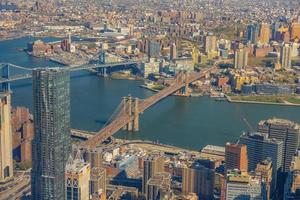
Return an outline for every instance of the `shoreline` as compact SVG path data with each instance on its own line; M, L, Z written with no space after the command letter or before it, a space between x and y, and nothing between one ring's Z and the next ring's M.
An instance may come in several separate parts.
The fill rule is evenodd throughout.
M255 104L270 105L288 106L295 106L300 107L300 104L288 103L283 103L269 102L253 101L236 100L233 100L229 97L231 96L225 95L226 98L229 103L238 103L251 104Z

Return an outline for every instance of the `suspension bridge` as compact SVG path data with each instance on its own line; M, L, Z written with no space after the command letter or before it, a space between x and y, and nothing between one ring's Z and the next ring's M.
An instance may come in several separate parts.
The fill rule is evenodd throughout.
M29 79L32 78L32 70L34 70L34 68L23 67L15 65L8 63L0 63L1 75L0 80L0 84L7 83L19 80ZM97 72L102 75L105 75L108 68L118 67L119 66L138 65L142 62L138 60L127 60L129 61L115 62L99 64L94 64L74 65L66 66L65 68L70 70L70 72L78 71L83 70L90 70L97 69L96 73ZM22 70L24 72L20 74L11 74L12 69Z
M215 71L218 68L215 66L210 68L203 70L199 72L185 73L187 72L181 72L170 82L168 86L149 98L143 100L138 98L128 97L124 97L113 114L101 130L94 136L85 141L80 144L81 147L87 149L93 149L95 148L117 132L121 129L132 131L139 131L139 115L147 109L166 97L178 91L185 92L189 84Z

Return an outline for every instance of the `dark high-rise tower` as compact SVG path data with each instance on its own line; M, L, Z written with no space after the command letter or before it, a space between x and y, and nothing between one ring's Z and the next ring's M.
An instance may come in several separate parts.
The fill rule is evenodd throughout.
M70 80L69 71L61 68L52 68L50 69L37 69L33 71L33 83L34 123L35 135L33 140L32 149L32 160L33 164L32 169L32 199L37 200L64 200L65 192L65 167L71 149L70 128Z
M300 136L300 128L299 124L296 123L288 120L283 119L279 119L273 118L275 119L271 119L259 122L258 127L259 131L262 132L267 133L271 139L273 138L280 141L283 141L283 149L282 158L283 172L288 172L290 169L291 161L299 146Z

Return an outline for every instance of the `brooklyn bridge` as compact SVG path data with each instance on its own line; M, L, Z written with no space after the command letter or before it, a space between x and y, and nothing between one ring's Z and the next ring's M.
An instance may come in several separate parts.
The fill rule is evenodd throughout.
M130 97L124 97L109 121L106 124L95 136L91 137L86 141L82 142L80 145L84 148L91 149L95 148L117 132L122 129L130 131L139 131L139 115L147 109L161 100L183 88L188 87L189 84L207 75L216 70L216 67L212 67L198 72L193 72L191 73L181 72L170 82L168 86L149 98L143 100L141 99Z
M183 93L187 91L189 84L201 78L202 78L216 70L218 68L215 66L205 69L204 69L199 72L190 72L190 73L183 71L179 72L172 80L167 83L165 88L158 92L154 95L146 99L142 99L136 98L130 96L124 97L119 105L115 110L111 117L106 123L103 128L99 131L93 136L89 136L87 140L80 143L80 148L89 149L93 149L100 145L110 137L114 135L117 132L122 129L130 131L139 131L139 115L147 109L155 104L161 100L174 93L179 92ZM34 70L31 68L27 68L5 63L0 63L1 73L0 83L3 88L9 89L9 82L17 81L18 80L27 79L32 77L31 73L25 73L12 75L10 72L12 68L23 70L28 72ZM113 67L117 66L124 65L138 64L138 61L126 61L126 62L103 64L93 65L87 65L68 67L71 73L72 71L98 69L104 69L108 67ZM75 130L75 136L77 133Z

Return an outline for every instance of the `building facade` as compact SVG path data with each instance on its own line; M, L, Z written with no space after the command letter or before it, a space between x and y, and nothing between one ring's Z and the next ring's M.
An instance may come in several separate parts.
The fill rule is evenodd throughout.
M291 48L288 44L284 44L281 48L280 55L280 63L282 68L286 69L291 67L291 62L292 52Z
M142 189L143 193L146 194L147 188L147 183L151 177L152 177L156 174L162 172L164 172L164 161L165 161L163 156L154 154L155 155L150 155L146 158L145 159L143 163L144 169L143 167L143 172Z
M273 171L272 176L271 192L275 191L276 187L277 177L277 173L281 171L282 165L283 143L282 141L268 138L268 135L264 133L260 133L256 132L257 133L246 133L240 136L240 138L239 143L247 146L247 151L249 162L248 171L255 171L258 164L265 160L265 159L270 158L272 162L273 167L272 170Z
M53 68L49 69L37 69L33 71L33 84L34 118L34 127L35 133L32 145L32 199L37 200L52 199L57 200L61 200L65 199L65 166L71 150L70 125L70 78L69 71L61 68Z
M0 94L0 109L1 113L0 116L1 121L0 122L1 127L0 128L0 182L6 181L7 179L12 177L13 175L13 159L12 150L13 152L12 143L12 138L11 117L11 95L9 92L5 92Z
M215 171L213 166L210 166L212 167L202 165L201 162L199 162L195 161L191 166L183 168L182 183L182 193L185 194L193 193L197 194L198 198L201 199L205 200L209 200L213 199L214 188L215 178Z
M283 149L282 158L283 172L287 172L289 171L292 159L299 145L299 141L300 127L297 123L287 120L273 118L275 119L264 120L266 121L260 121L258 125L259 132L267 133L271 139L273 138L280 141L283 141Z
M247 147L246 145L236 144L227 143L225 147L225 157L226 169L237 169L241 171L248 171L248 162Z
M89 183L91 175L90 174L91 170L90 168L90 164L83 161L83 159L78 158L78 157L74 159L70 156L66 166L65 178L66 196L66 200L89 200Z
M235 51L234 56L234 67L237 68L242 68L247 66L248 64L248 52L244 49L239 49Z

